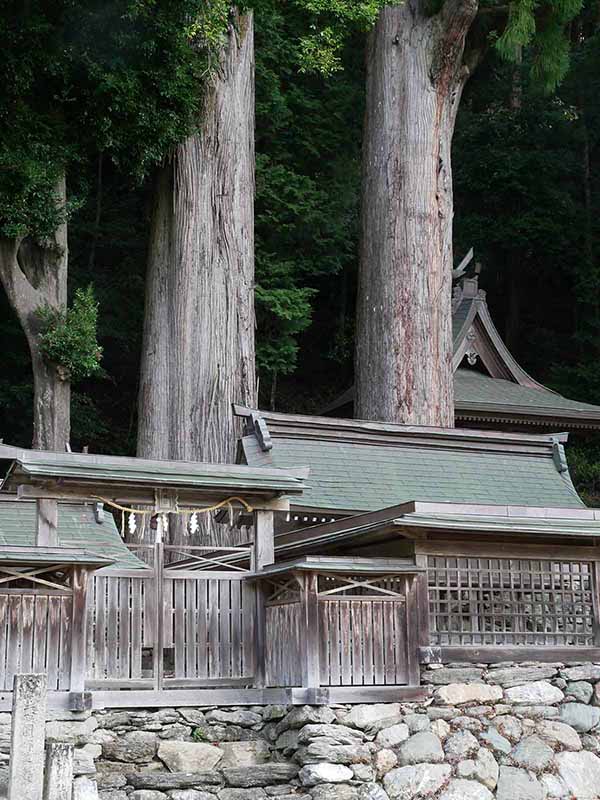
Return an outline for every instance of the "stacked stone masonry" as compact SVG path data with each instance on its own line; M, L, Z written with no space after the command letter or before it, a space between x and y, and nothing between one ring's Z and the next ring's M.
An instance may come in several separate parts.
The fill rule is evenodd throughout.
M464 664L432 665L423 671L422 682L430 687L430 697L424 702L337 706L208 707L149 710L109 710L75 718L60 715L47 723L47 738L75 743L76 761L73 800L412 800L419 797L440 800L600 800L600 664L507 664ZM6 753L10 715L0 715L0 750Z

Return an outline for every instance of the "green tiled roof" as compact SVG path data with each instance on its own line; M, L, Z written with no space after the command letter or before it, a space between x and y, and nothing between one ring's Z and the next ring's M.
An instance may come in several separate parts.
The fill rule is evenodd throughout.
M276 494L283 492L290 494L301 493L303 486L303 476L278 470L256 470L246 466L146 459L26 450L0 445L0 459L10 464L6 480L9 489L15 475L17 484L21 476L32 478L52 478L94 483L98 491L104 483L176 487L230 491L243 491Z
M460 369L455 372L455 402L457 409L466 409L489 406L504 406L508 412L510 407L529 408L533 411L547 410L548 414L559 410L581 414L587 417L590 415L600 417L600 407L594 405L571 400L546 389L535 389L506 380L495 378L472 370Z
M96 523L92 505L59 503L58 532L60 546L78 549L116 560L112 567L119 568L137 568L145 566L126 546L121 538L111 514L105 512L102 524ZM36 502L15 500L1 500L0 505L0 545L31 546L35 545L36 518Z
M290 498L294 507L358 512L374 510L414 500L419 501L574 508L585 507L571 483L568 471L559 472L560 464L555 463L556 451L550 437L504 435L513 437L491 441L489 433L463 432L435 434L435 429L405 428L411 435L403 434L403 426L372 426L356 423L357 431L354 435L348 432L347 421L327 419L327 426L317 417L311 428L311 418L289 417L295 421L286 424L284 414L264 415L273 441L273 449L264 453L253 435L245 436L243 440L245 458L251 464L268 464L280 467L310 466L310 473L302 499Z

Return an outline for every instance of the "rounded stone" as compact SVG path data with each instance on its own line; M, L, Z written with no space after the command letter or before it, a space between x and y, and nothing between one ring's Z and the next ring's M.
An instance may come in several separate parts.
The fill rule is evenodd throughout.
M438 792L447 782L451 775L451 767L446 764L426 764L425 763L397 768L390 771L384 778L384 787L391 800L412 800L417 797L428 797Z
M375 741L377 745L387 749L398 745L408 739L409 735L409 727L403 723L399 723L383 729L377 734ZM426 717L428 725L429 721Z
M565 752L557 754L556 763L559 775L571 795L579 800L597 800L600 795L600 758L593 753L582 751L580 752Z
M456 733L447 738L444 744L444 750L446 755L446 759L450 762L456 762L470 757L478 751L479 747L479 742L467 729Z
M102 745L104 758L111 760L112 759L119 761L137 763L143 763L151 761L155 756L157 749L157 737L155 733L144 731L131 731L113 740ZM173 743L172 744L178 745L181 743Z
M594 707L579 703L574 702L565 704L561 707L560 714L560 720L573 728L580 733L586 733L598 726L600 722L600 708Z
M554 757L554 751L538 735L533 735L523 739L511 752L512 761L517 765L536 772L540 772L550 765Z
M544 790L538 779L533 775L525 770L520 768L505 766L500 766L498 784L496 791L496 800L544 800Z
M305 765L298 774L299 780L303 786L314 786L318 784L344 783L354 778L352 770L343 765L327 763Z
M430 731L421 731L412 736L400 746L398 753L398 761L402 766L420 763L440 763L444 761L444 754L440 740L437 736Z
M574 682L568 683L565 691L566 695L575 697L576 700L581 703L586 704L590 703L594 692L594 688L590 682L583 681Z
M578 751L582 749L582 743L578 733L570 725L554 720L542 720L537 723L537 731L541 738L552 746L556 746L573 751Z
M537 682L528 683L506 689L504 693L505 700L512 705L529 704L541 704L550 706L563 700L564 696L562 691L547 681L542 680Z

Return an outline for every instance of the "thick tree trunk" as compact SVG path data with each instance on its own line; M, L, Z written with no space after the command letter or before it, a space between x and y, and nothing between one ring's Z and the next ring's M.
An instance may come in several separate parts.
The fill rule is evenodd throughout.
M408 0L402 5L383 8L367 47L367 91L363 156L362 238L357 310L355 414L358 418L427 425L452 426L454 413L452 368L451 295L453 201L452 196L451 143L458 106L468 71L463 64L464 39L477 10L476 0L447 0L438 14L428 17L420 0Z
M41 356L39 339L40 327L36 312L40 307L47 305L65 311L67 302L68 248L67 243L67 222L59 226L52 239L41 244L35 243L30 240L0 239L0 277L11 305L18 317L28 342L31 354L34 386L33 432L33 448L64 452L70 438L70 383L55 365L47 363ZM66 188L64 177L57 186L58 203L64 205L66 201Z
M225 463L235 461L237 428L231 410L231 402L256 403L254 353L254 107L253 15L247 14L234 17L219 65L207 90L203 106L200 132L181 144L158 178L151 230L140 384L137 452L139 456Z

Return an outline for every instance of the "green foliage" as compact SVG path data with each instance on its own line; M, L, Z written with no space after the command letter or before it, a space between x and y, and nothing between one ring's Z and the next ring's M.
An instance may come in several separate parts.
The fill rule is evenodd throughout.
M0 78L3 88L0 104L0 232L8 236L48 236L60 221L63 210L57 207L55 189L57 177L66 171L70 178L69 195L85 189L78 179L83 161L101 151L119 167L123 180L141 181L198 123L202 89L227 20L228 4L223 0L174 0L165 4L154 0L58 0L52 3L34 0L25 7L17 0L5 0L0 17L0 38L3 44Z
M554 90L567 74L569 63L569 51L568 26L581 11L584 0L548 0L544 3L540 3L535 0L517 0L510 3L508 21L504 30L495 43L497 50L503 58L513 61L517 60L523 48L531 46L533 55L532 64L532 75L549 91Z
M299 35L299 64L301 71L309 72L314 71L327 76L343 68L342 53L350 31L367 31L372 27L382 6L386 4L385 0L295 0L296 5L309 15L308 26L309 32Z
M65 374L65 379L75 381L96 375L101 372L100 362L102 355L102 350L97 341L98 304L95 299L93 289L91 285L84 289L77 289L71 306L65 313L48 305L37 310L41 331L39 339L42 355L46 360L57 365Z

